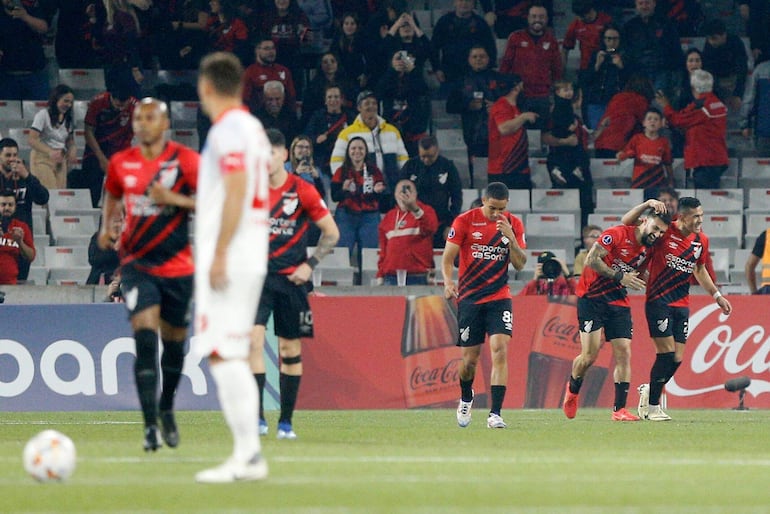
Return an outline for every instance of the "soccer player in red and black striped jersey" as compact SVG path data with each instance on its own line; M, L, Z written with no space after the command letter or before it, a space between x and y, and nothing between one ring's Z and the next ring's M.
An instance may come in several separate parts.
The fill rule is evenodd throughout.
M279 385L281 407L277 433L278 439L296 439L292 419L303 370L301 360L301 338L313 338L313 320L307 296L308 284L313 270L326 255L332 251L339 239L339 230L325 203L313 185L305 181L298 175L287 172L284 166L288 153L284 135L276 129L268 129L267 134L272 150L269 178L270 231L268 271L257 311L250 355L251 367L259 389L260 435L266 435L268 431L262 401L266 378L263 352L267 320L273 313L275 334L278 338L280 365ZM308 233L311 223L320 228L321 234L312 257L307 258Z
M517 270L522 270L526 262L526 244L524 227L521 220L506 210L509 196L509 189L498 181L488 185L482 200L482 207L463 212L455 219L449 232L442 260L442 269L446 299L458 298L458 317L459 335L458 344L462 349L462 362L459 370L461 397L457 411L457 421L460 427L466 427L471 421L471 409L474 395L472 384L485 337L488 333L493 366L491 376L491 408L486 422L489 428L506 428L500 413L506 390L508 370L507 363L507 344L511 338L513 319L511 294L508 285L508 266L510 262ZM458 283L454 282L453 273L455 258L459 255Z
M612 417L614 421L636 421L640 419L626 410L626 404L631 375L630 365L632 326L630 303L626 289L643 290L646 284L639 276L639 269L645 261L648 251L664 233L671 222L671 217L664 211L649 216L641 225L618 225L605 230L589 250L584 269L576 291L578 298L577 311L582 352L573 360L572 372L566 387L563 409L569 420L577 414L579 392L586 373L596 359L605 339L612 344L615 361L614 377L615 395ZM604 331L604 341L602 338L602 327Z
M145 98L135 108L132 123L139 145L117 153L110 159L105 186L102 229L99 236L99 246L104 249L114 245L117 234L111 233L111 220L125 209L125 223L118 247L121 258L121 288L130 317L136 345L135 378L145 426L144 451L156 451L159 447L157 417L161 420L163 439L169 447L177 447L179 438L173 412L173 400L182 373L194 271L187 217L195 205L193 196L196 190L199 157L196 152L180 144L165 139L164 132L170 127L166 104L153 98ZM158 400L158 329L164 346L161 359L162 391Z
M656 347L656 359L650 372L650 382L638 388L640 394L639 417L655 421L666 421L672 419L660 408L660 398L665 384L671 379L683 360L689 320L689 288L692 276L714 298L724 314L729 314L732 309L730 302L719 291L708 271L709 239L702 231L703 209L699 200L692 197L681 197L679 201L676 219L662 237L660 243L651 250L647 265L648 274L645 309L649 331ZM647 208L664 213L667 205L652 199L624 214L623 221L635 224Z

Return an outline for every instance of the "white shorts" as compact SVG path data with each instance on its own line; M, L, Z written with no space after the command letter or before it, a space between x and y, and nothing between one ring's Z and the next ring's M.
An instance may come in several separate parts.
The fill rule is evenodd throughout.
M248 359L250 344L250 337L262 288L264 283L265 275L252 267L236 269L228 272L229 284L224 291L213 291L210 286L208 271L204 273L196 273L195 294L195 329L196 335L191 344L191 354L204 357L214 354L224 359Z

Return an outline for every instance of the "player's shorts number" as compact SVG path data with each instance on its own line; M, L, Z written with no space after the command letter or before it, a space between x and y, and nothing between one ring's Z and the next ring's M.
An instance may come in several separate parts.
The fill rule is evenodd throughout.
M512 330L512 312L508 310L506 310L502 312L502 320L505 326L506 330Z

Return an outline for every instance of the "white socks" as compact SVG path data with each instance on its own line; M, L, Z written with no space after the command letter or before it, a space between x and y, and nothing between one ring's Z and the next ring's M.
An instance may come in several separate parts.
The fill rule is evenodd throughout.
M246 462L261 450L261 446L258 433L258 397L256 384L248 364L245 360L227 360L210 366L211 373L217 383L218 397L224 417L233 435L234 441L234 448L233 457L240 462Z

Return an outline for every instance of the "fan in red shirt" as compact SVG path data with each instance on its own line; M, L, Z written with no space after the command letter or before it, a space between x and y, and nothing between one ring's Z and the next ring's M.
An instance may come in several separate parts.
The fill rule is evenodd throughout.
M641 75L635 74L630 77L623 91L615 95L611 98L594 134L595 141L594 146L596 150L595 154L597 158L616 158L617 152L621 151L632 135L640 131L641 124L654 95L651 83L647 78Z
M668 228L672 218L664 211L651 214L641 225L621 225L612 227L603 232L587 254L585 266L576 291L578 298L577 313L580 332L581 352L573 361L572 371L566 386L563 408L565 414L570 420L576 416L580 389L586 373L595 360L605 340L612 344L615 361L614 379L615 383L615 397L612 416L613 421L639 421L638 417L627 411L626 404L631 375L631 349L632 321L627 289L642 290L646 284L639 276L639 270L646 258L648 248L653 246Z
M702 232L703 210L699 199L691 197L681 197L678 202L677 218L661 238L660 242L650 252L647 267L649 273L645 309L649 331L656 348L656 358L650 372L650 383L640 385L639 417L653 421L666 421L672 419L660 408L660 397L665 384L670 381L682 362L688 330L689 310L689 286L693 276L707 293L712 295L724 314L728 315L732 309L730 303L720 292L708 272L709 238ZM652 209L656 212L666 212L666 204L656 200L649 200L625 214L622 220L635 225L645 210Z
M524 226L521 220L507 211L509 190L503 183L493 182L488 185L482 200L482 207L463 212L455 219L449 232L442 260L442 269L446 299L458 298L458 317L459 335L458 344L462 349L462 360L459 371L461 397L457 410L457 422L460 427L466 427L471 421L471 411L474 395L472 386L483 342L487 333L492 356L491 391L491 408L486 422L489 428L506 428L500 413L505 395L508 371L507 362L507 345L512 333L513 318L511 294L508 285L508 268L511 263L516 270L522 270L526 262ZM454 279L454 261L459 255L459 286Z
M563 60L563 65L566 69L567 58L569 51L575 48L576 42L580 42L580 56L579 73L587 69L593 53L601 48L601 36L606 26L612 23L612 18L606 13L597 11L592 0L573 1L572 9L576 17L569 25L565 34L562 46Z
M528 157L528 142L525 124L535 122L539 116L533 112L520 112L517 106L517 98L523 90L523 84L520 77L511 75L508 93L498 99L490 108L488 125L489 137L489 149L488 178L489 182L499 181L511 189L531 189L532 185Z
M16 207L16 196L13 190L0 191L0 220L2 227L0 234L0 285L11 285L16 284L19 270L19 259L22 258L30 262L34 260L36 253L34 242L33 232L26 223L14 218Z
M729 162L726 140L727 128L727 108L713 92L713 76L704 70L695 70L691 75L690 82L695 100L680 111L676 111L671 107L667 98L660 91L656 98L664 107L664 113L672 127L684 130L685 134L684 159L685 167L694 179L694 188L699 189L719 189L721 175L727 170Z
M111 233L111 220L125 209L125 225L118 248L121 258L121 288L130 317L136 345L135 378L145 426L144 451L155 451L161 446L158 436L157 417L161 420L163 439L169 447L177 447L179 438L173 412L173 400L182 371L194 272L188 226L189 213L194 207L193 195L197 187L198 154L185 146L165 139L164 132L170 127L166 103L147 97L135 107L132 126L140 145L117 153L110 161L105 186L105 196L102 214L104 220L98 241L102 250L114 245L117 234ZM158 329L164 346L161 360L162 392L158 401Z
M673 185L673 176L671 166L672 161L671 148L668 139L658 134L663 124L662 114L656 108L650 108L645 115L643 122L644 132L634 135L622 151L617 154L617 159L621 161L628 158L634 158L634 164L631 187L648 190L654 190L660 187Z

